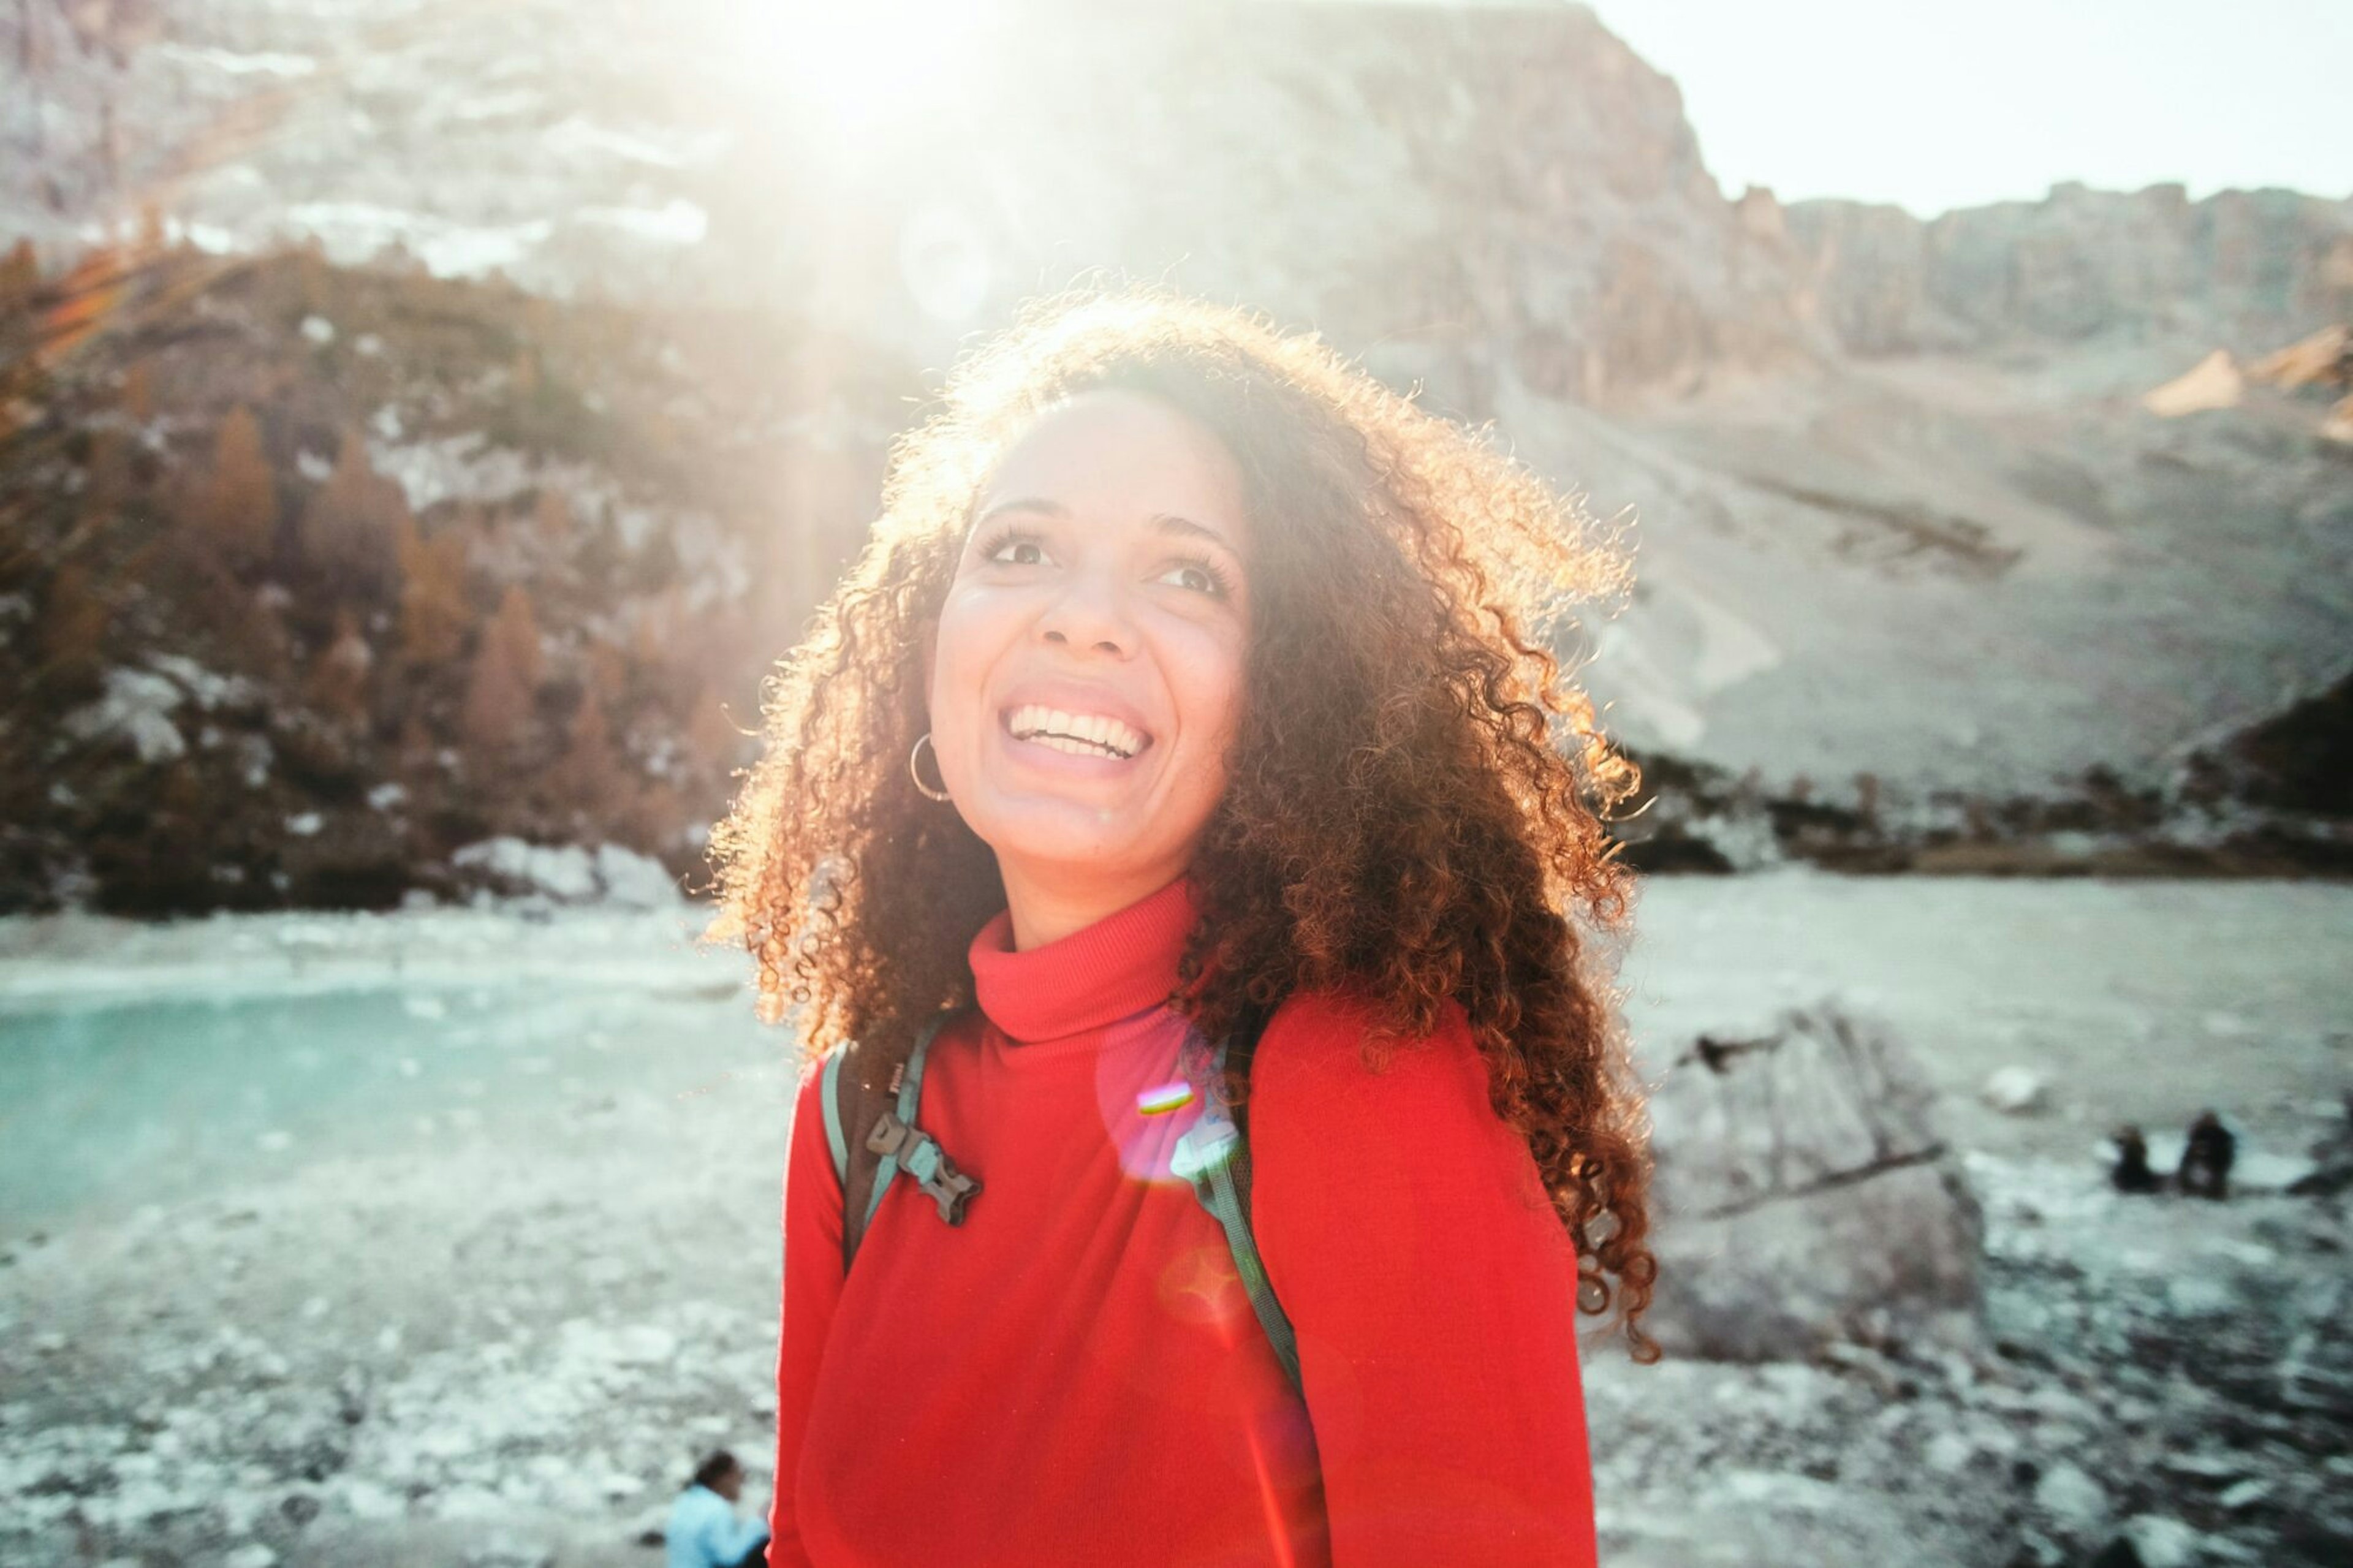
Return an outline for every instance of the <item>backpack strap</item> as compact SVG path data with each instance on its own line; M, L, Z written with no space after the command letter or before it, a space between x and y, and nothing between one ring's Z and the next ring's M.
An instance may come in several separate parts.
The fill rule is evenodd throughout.
M873 1051L850 1041L826 1061L822 1099L829 1149L844 1196L843 1264L847 1269L892 1181L903 1170L937 1203L942 1219L953 1226L961 1226L969 1199L981 1189L979 1178L959 1171L935 1140L915 1124L927 1049L950 1016L943 1012L925 1021L905 1061L895 1068L887 1082L879 1082Z
M892 1178L902 1169L933 1196L945 1223L960 1226L968 1200L981 1189L978 1178L958 1171L934 1140L914 1124L927 1047L949 1015L942 1014L924 1024L904 1065L885 1083L873 1082L871 1054L852 1040L827 1059L821 1098L829 1148L844 1194L844 1262L846 1270ZM1209 1095L1195 1125L1176 1142L1171 1170L1191 1185L1198 1199L1221 1226L1240 1279L1271 1346L1295 1392L1303 1392L1294 1331L1272 1292L1250 1226L1251 1170L1244 1131L1224 1107ZM1231 1051L1252 1051L1266 1018L1261 1016L1247 1020L1215 1050L1215 1068L1222 1073Z
M1193 1186L1197 1198L1222 1227L1238 1273L1273 1352L1295 1392L1304 1394L1294 1331L1274 1294L1255 1243L1250 1218L1251 1173L1246 1138L1227 1110L1211 1094L1193 1127L1178 1139L1172 1156L1172 1170ZM1236 1042L1251 1050L1263 1018L1249 1024L1218 1046L1214 1061L1221 1072Z

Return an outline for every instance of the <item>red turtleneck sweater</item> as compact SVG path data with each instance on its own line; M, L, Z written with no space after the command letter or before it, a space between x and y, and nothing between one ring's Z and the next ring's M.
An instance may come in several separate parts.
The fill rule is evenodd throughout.
M1011 951L1009 916L1001 912L970 945L978 1005L942 1029L928 1056L918 1122L985 1185L955 1228L910 1179L892 1184L845 1283L840 1206L814 1068L801 1080L784 1184L785 1269L771 1565L1163 1563L1210 1568L1595 1563L1591 1479L1575 1330L1575 1254L1526 1147L1490 1109L1485 1068L1458 1009L1430 1040L1400 1046L1377 1075L1362 1065L1363 1014L1335 996L1293 996L1264 1031L1251 1074L1252 1223L1272 1287L1297 1331L1306 1402L1292 1391L1234 1273L1223 1232L1167 1161L1200 1105L1147 1114L1138 1098L1183 1078L1176 1057L1186 1021L1164 1005L1196 907L1183 879L1082 931L1027 952Z

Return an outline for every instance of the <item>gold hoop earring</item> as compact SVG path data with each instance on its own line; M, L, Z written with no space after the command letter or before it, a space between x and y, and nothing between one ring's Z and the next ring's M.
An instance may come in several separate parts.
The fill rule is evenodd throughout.
M908 766L911 777L919 792L934 802L946 803L953 798L944 787L935 790L922 779L918 766L918 759L923 747L932 742L931 732L927 731L919 738L911 751ZM935 769L937 764L936 749L934 745Z

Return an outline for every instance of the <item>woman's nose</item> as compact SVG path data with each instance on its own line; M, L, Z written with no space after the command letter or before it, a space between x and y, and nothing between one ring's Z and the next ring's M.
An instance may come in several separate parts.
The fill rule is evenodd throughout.
M1078 573L1066 579L1066 587L1042 613L1038 629L1046 640L1075 647L1092 648L1124 658L1134 647L1134 635L1120 587L1095 573Z

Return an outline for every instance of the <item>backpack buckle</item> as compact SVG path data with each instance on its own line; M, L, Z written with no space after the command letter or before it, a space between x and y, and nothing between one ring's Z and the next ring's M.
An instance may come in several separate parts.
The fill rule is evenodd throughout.
M1213 1109L1207 1110L1189 1130L1176 1140L1170 1155L1171 1173L1198 1186L1211 1171L1235 1153L1240 1133L1232 1122Z
M969 1199L981 1189L979 1179L957 1170L944 1150L930 1135L885 1110L866 1141L868 1149L887 1156L895 1156L901 1168L915 1178L920 1187L935 1200L942 1219L950 1226L961 1226Z

